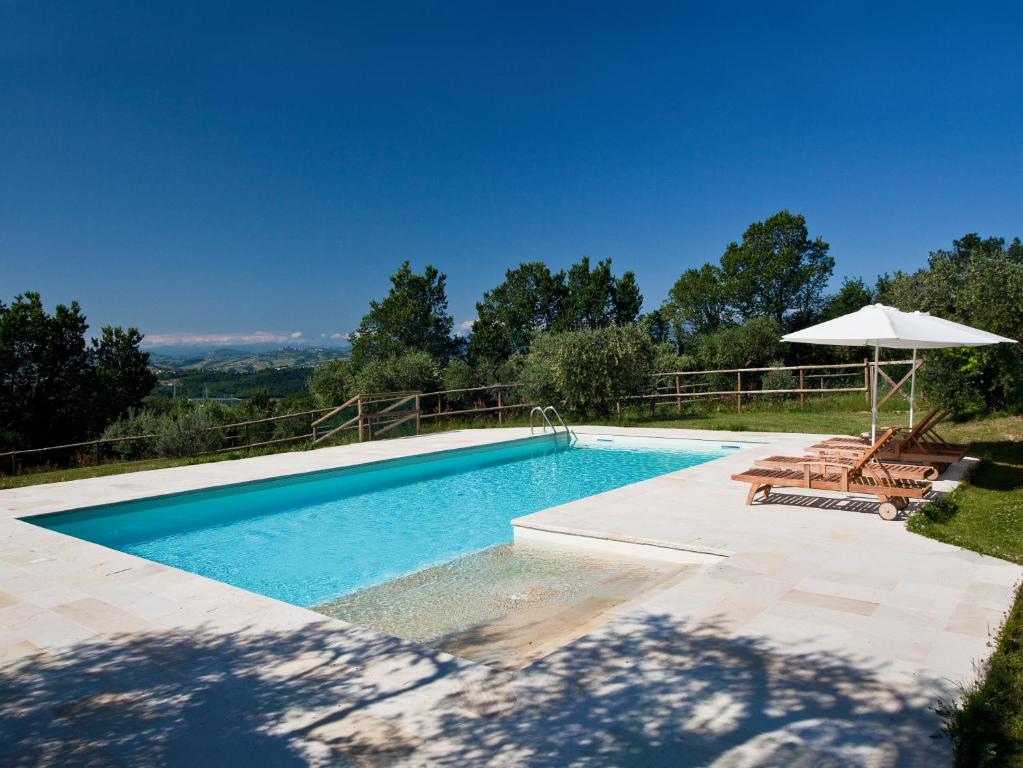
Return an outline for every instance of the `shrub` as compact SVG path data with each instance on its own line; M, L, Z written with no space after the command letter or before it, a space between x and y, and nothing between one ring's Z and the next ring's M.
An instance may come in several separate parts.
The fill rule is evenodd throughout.
M765 373L762 378L762 390L791 390L797 388L798 384L798 377L790 370L772 370ZM766 395L759 397L765 397L774 402L780 402L785 400L789 396L785 394L779 393L778 394ZM768 364L772 367L780 367L784 365L784 362L780 360L774 360Z
M453 390L471 388L475 386L474 374L472 369L467 362L459 358L452 358L444 368L441 378L441 387L445 390ZM463 408L468 407L480 393L458 393L445 396L445 402L452 407Z
M412 351L396 356L369 360L355 375L355 390L348 397L358 392L421 391L437 391L440 380L440 367L436 360L428 353L423 351Z
M674 345L666 342L662 342L655 345L654 372L670 372L692 370L696 370L698 366L698 361L693 355L685 354L679 354L676 350Z
M757 367L764 366L769 361L780 357L781 345L780 338L782 330L779 324L772 317L754 317L740 325L730 326L702 336L697 340L697 353L702 369L723 369Z
M308 414L274 422L272 438L277 439L296 437L309 434L311 427L311 418ZM294 413L301 413L314 410L318 404L309 393L297 393L283 398L278 404L278 410L281 414Z
M355 394L355 373L350 359L337 359L329 361L314 371L311 377L309 386L312 394L319 406L324 408L337 406L342 404Z
M202 408L192 410L181 412L175 417L164 417L161 421L159 434L155 441L155 450L160 457L184 457L212 451L222 447L223 439L220 430L211 428L213 424Z
M126 440L110 444L109 451L119 459L127 461L141 459L155 454L161 457L184 457L215 450L223 445L223 437L220 431L211 428L215 423L205 408L183 408L175 413L159 414L149 410L135 412L109 426L103 433L104 439L132 436L152 435L144 439L136 440Z
M654 346L649 336L637 324L546 334L537 337L528 353L519 378L520 386L527 398L537 403L558 402L575 414L594 413L602 417L610 414L616 402L628 396L647 392L651 387L654 362Z
M470 388L475 386L473 371L467 362L458 358L452 358L444 368L442 376L442 384L444 389L457 389Z
M947 523L958 513L958 503L955 499L953 494L949 494L940 497L922 506L919 512L932 522L937 523Z
M163 421L160 416L150 410L130 411L127 416L113 423L106 428L101 435L102 439L111 439L158 434L161 429ZM151 437L137 440L121 440L117 442L108 444L107 449L112 455L123 461L130 461L140 459L153 454L155 447L156 438Z

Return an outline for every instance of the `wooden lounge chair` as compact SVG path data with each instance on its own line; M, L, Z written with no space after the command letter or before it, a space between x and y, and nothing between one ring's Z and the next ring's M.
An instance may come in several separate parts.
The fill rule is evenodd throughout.
M939 474L938 470L932 466L924 464L903 464L884 461L882 466L892 477L898 479L929 480L936 479ZM796 457L792 456L774 456L754 461L755 466L771 469L802 469L803 464L820 464L820 455ZM855 462L856 456L847 458L839 457L828 457L827 461L829 466L847 465L851 466Z
M855 447L860 446L869 447L870 443L869 437L865 434L858 436L836 436L827 438L809 447L808 450L815 450L833 445L844 448L851 446ZM934 408L927 412L917 423L911 433L920 434L941 413L940 409ZM897 435L908 430L903 427L893 426L880 429L881 434L889 428Z
M936 425L949 416L950 410L931 409L913 429L891 441L880 454L879 458L899 463L904 462L919 462L931 465L940 470L961 459L966 454L967 445L946 443L935 430ZM821 441L808 447L808 451L837 458L855 459L868 443L864 438L838 437Z
M787 487L869 494L880 498L879 514L883 519L894 520L899 511L908 507L908 498L921 498L930 490L931 484L924 480L895 478L877 458L892 439L895 430L889 428L874 444L851 463L839 461L827 456L819 456L801 464L801 469L773 469L755 467L731 476L733 480L750 483L746 501L751 506L758 493L763 493L765 501L774 487Z

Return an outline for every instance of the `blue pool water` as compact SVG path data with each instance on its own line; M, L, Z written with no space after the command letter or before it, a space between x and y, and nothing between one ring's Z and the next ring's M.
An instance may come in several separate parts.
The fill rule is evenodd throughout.
M513 518L714 459L736 447L692 441L662 440L654 447L589 440L589 444L570 446L549 439L516 441L495 447L444 452L430 457L394 460L356 468L329 471L31 518L31 523L306 607L512 539Z

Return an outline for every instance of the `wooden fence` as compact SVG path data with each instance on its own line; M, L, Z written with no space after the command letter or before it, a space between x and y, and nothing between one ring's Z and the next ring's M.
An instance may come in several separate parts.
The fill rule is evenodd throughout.
M529 402L511 402L513 384L500 384L429 392L408 391L402 392L361 393L339 406L207 427L205 431L217 431L228 445L192 455L243 451L302 441L314 446L349 432L356 434L359 441L371 440L392 432L403 424L414 424L415 434L419 434L423 420L493 414L502 425L508 412L533 407ZM863 391L866 405L870 405L871 361L855 363L652 373L652 392L624 398L622 402L647 402L652 410L657 403L673 403L680 413L685 402L705 398L734 398L737 412L742 410L744 398L769 395L798 397L802 406L810 396ZM26 460L35 464L49 464L48 455L64 459L63 464L98 464L111 457L113 447L126 442L155 440L159 435L138 435L0 452L0 473L17 474ZM879 407L896 394L908 397L903 389L910 377L912 368L897 380L886 369L914 364L911 360L880 362L879 370ZM308 419L308 432L259 440L259 435L280 421ZM763 386L765 377L788 371L798 386L783 388ZM826 386L837 379L856 380L853 386ZM735 380L734 388L720 385Z
M647 401L652 407L658 402L673 401L680 413L685 401L703 398L735 398L736 412L742 412L743 398L769 395L778 396L799 396L800 406L805 406L807 394L822 397L826 394L860 392L864 393L865 405L870 406L873 361L865 360L861 363L722 369L715 370L660 372L653 374L655 392L624 398L628 401ZM910 380L912 372L922 365L922 360L897 360L878 362L878 408L896 394L909 398L903 387ZM787 371L794 382L798 377L798 385L790 387L763 386L764 380L769 375L777 375ZM909 369L898 381L884 369L909 365ZM835 379L853 380L857 383L850 386L825 386L826 382ZM733 376L736 386L724 388L723 382ZM760 378L761 387L748 386ZM816 380L817 386L807 386Z
M315 446L348 433L356 434L359 442L382 437L404 424L414 424L415 434L419 434L422 420L456 416L495 414L499 424L503 424L505 412L532 407L530 403L506 403L506 393L513 385L495 384L487 386L422 393L417 391L361 393L340 406L279 415L266 418L206 427L203 432L218 432L226 446L189 455L201 455L244 451L303 441ZM143 434L0 452L0 474L18 474L24 465L98 465L111 458L116 447L124 443L150 441L159 438L157 434ZM308 427L298 434L268 439L252 439L278 422L303 419ZM462 401L471 401L471 407L461 407Z

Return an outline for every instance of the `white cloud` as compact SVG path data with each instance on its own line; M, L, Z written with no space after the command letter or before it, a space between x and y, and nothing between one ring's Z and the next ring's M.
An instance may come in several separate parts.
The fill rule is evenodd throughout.
M471 332L475 319L470 319L457 324L455 327L455 332L459 334L463 334Z
M294 342L303 338L303 333L299 331L291 332L269 332L258 331L249 333L222 334L212 333L147 334L142 345L148 347L187 346L202 346L209 345L222 346L242 344L270 344Z

